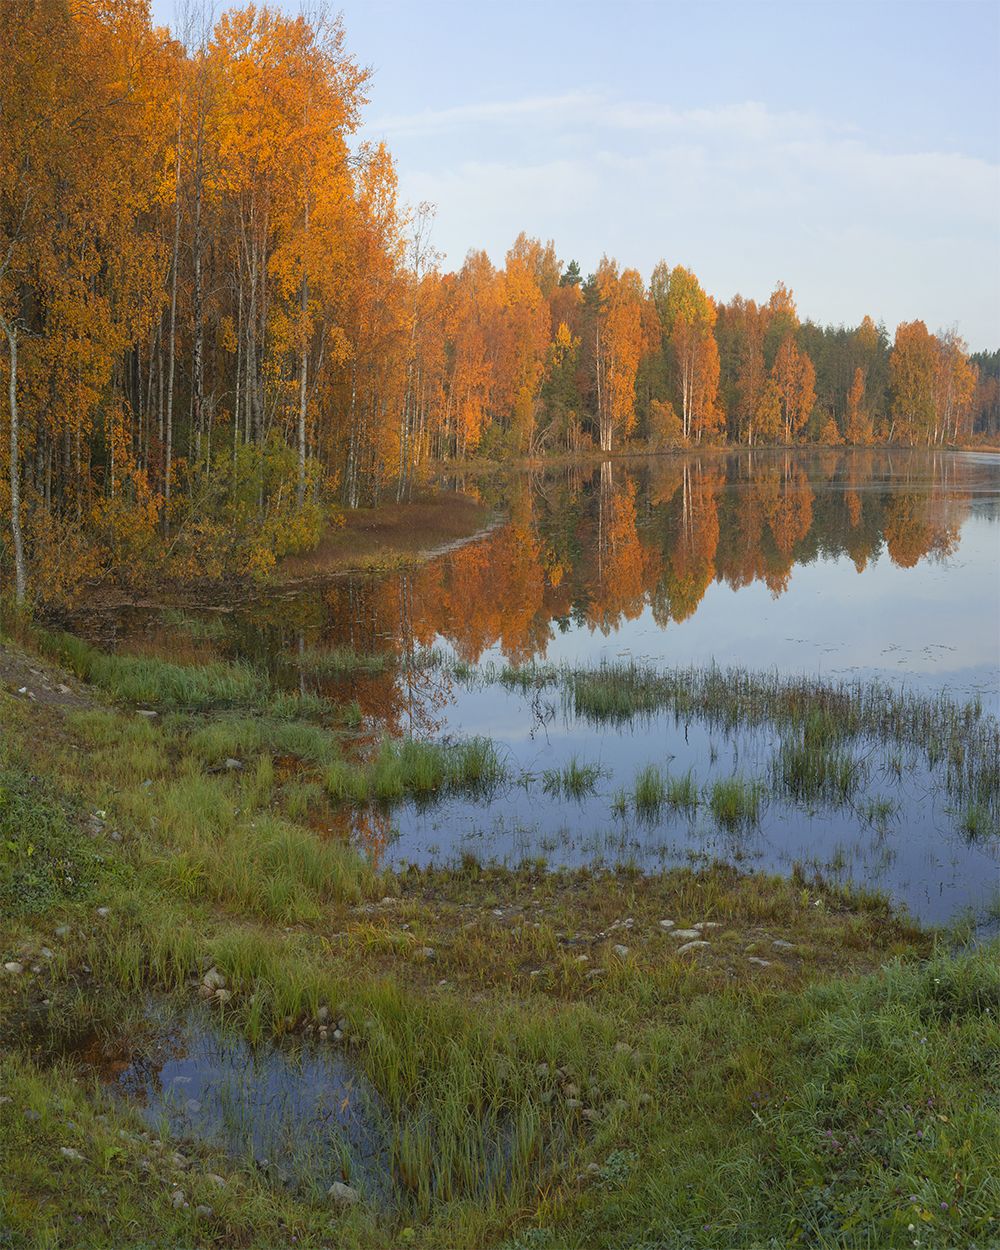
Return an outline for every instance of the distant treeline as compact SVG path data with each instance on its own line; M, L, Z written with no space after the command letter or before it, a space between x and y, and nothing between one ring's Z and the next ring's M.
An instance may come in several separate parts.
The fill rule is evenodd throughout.
M429 240L431 210L400 205L393 162L385 147L354 141L369 76L346 51L342 26L252 7L227 11L212 25L195 13L181 39L152 25L145 0L78 6L65 0L7 0L4 7L6 58L0 81L0 374L9 414L3 423L0 567L19 597L60 595L88 577L156 568L173 576L266 572L280 555L313 545L331 502L354 508L392 490L402 499L427 462L477 455L499 460L620 447L628 439L656 448L724 442L897 442L942 445L1000 432L998 353L971 358L955 334L931 335L921 320L900 324L893 339L869 318L852 330L801 323L790 291L780 284L767 301L714 302L687 268L659 263L648 280L606 256L591 276L558 259L554 246L520 235L498 269L483 252L471 252L458 272L442 272Z

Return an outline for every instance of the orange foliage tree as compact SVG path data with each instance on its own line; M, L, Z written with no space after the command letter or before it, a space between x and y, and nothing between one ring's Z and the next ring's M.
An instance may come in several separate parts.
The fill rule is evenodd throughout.
M808 354L799 350L792 335L788 335L779 347L771 372L771 378L775 385L780 410L785 442L791 442L793 436L802 430L812 411L815 400L815 370Z
M443 272L432 241L433 208L400 204L394 160L385 145L359 142L356 133L369 87L368 73L349 52L341 21L288 15L279 8L246 4L186 31L183 42L153 27L145 0L69 5L63 0L7 0L3 12L7 56L0 82L0 376L5 401L0 447L0 565L19 599L63 596L94 575L266 573L281 555L315 543L329 505L375 504L390 490L403 501L434 460L473 455L507 458L584 447L592 429L605 452L642 429L654 445L702 443L728 434L747 443L804 437L812 411L825 414L820 439L870 443L874 427L892 439L938 445L970 436L976 413L995 411L995 393L954 334L932 335L920 320L901 324L890 356L887 334L867 317L854 332L800 323L792 292L780 283L763 305L738 297L718 307L690 269L658 263L648 281L606 256L588 279L552 245L520 234L500 264L483 251L471 250L456 272Z

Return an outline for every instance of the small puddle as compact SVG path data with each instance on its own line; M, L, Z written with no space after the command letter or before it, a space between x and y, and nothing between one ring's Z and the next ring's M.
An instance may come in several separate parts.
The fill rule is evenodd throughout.
M222 1027L203 1004L178 1007L152 998L131 1021L89 1025L86 1032L59 1036L32 1019L23 1022L35 1060L44 1064L63 1059L94 1080L107 1096L132 1109L152 1133L183 1151L198 1144L226 1154L238 1169L257 1169L271 1184L299 1193L323 1196L336 1181L348 1184L372 1209L426 1214L434 1201L488 1200L515 1182L543 1187L576 1139L563 1111L555 1106L522 1115L508 1107L470 1109L458 1121L436 1100L419 1102L395 1118L384 1099L347 1054L335 1047L297 1042L252 1045L243 1037Z
M238 1164L260 1167L272 1182L297 1189L327 1189L334 1181L346 1181L370 1201L386 1205L393 1197L391 1120L378 1094L348 1059L336 1052L302 1047L252 1046L243 1038L218 1027L205 1010L194 1007L179 1013L155 1003L149 1009L149 1031L140 1040L91 1036L69 1047L68 1055L90 1072L116 1097L134 1107L150 1128L179 1142L196 1141L222 1150Z

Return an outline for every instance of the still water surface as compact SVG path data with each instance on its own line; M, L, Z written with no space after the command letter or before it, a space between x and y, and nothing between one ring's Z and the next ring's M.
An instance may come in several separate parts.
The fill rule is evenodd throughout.
M795 861L884 890L925 920L941 923L969 910L987 927L995 924L1000 838L970 839L960 831L960 813L917 751L903 746L891 765L873 755L861 793L848 805L801 804L770 793L755 828L726 833L703 803L693 815L665 812L650 821L613 813L614 796L647 762L692 775L700 788L729 775L766 780L778 739L768 730L726 732L666 713L622 726L596 725L573 715L554 691L517 689L465 679L450 666L413 663L428 649L473 666L551 662L582 666L633 659L668 667L713 664L841 681L878 678L898 688L979 701L991 715L1000 710L1000 457L896 451L745 452L676 456L451 483L503 511L505 521L487 535L414 571L351 579L238 608L209 649L228 658L246 658L298 683L292 658L300 649L341 647L393 656L384 672L304 682L307 688L361 705L367 742L386 734L439 737L490 736L519 781L486 800L448 799L435 805L356 813L348 819L354 838L391 863L452 859L464 852L507 863L542 855L553 865L630 860L651 867L721 856L749 868L787 871ZM115 645L139 650L177 648L178 635L150 613L131 612L114 621ZM603 769L596 792L579 801L544 793L541 774L574 758ZM892 809L876 821L864 813L873 799ZM190 644L199 659L209 644Z

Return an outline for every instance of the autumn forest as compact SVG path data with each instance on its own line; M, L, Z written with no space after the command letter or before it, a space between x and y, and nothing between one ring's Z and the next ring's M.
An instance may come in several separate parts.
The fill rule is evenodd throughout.
M211 29L190 29L184 42L153 26L143 0L87 5L58 0L17 0L5 8L7 62L0 86L5 142L0 157L0 364L10 418L3 423L2 560L19 593L57 598L85 578L166 561L171 574L267 573L278 557L314 545L326 512L406 496L429 464L472 457L501 462L556 455L738 444L956 444L1000 431L997 354L971 357L956 334L931 332L918 318L890 331L867 317L853 329L800 320L792 292L780 282L766 299L716 300L684 265L659 262L648 277L605 255L592 275L559 259L555 245L519 235L498 268L484 251L471 251L457 271L445 272L433 247L433 208L400 204L391 153L355 138L370 83L337 21L308 21L254 6L226 11Z

